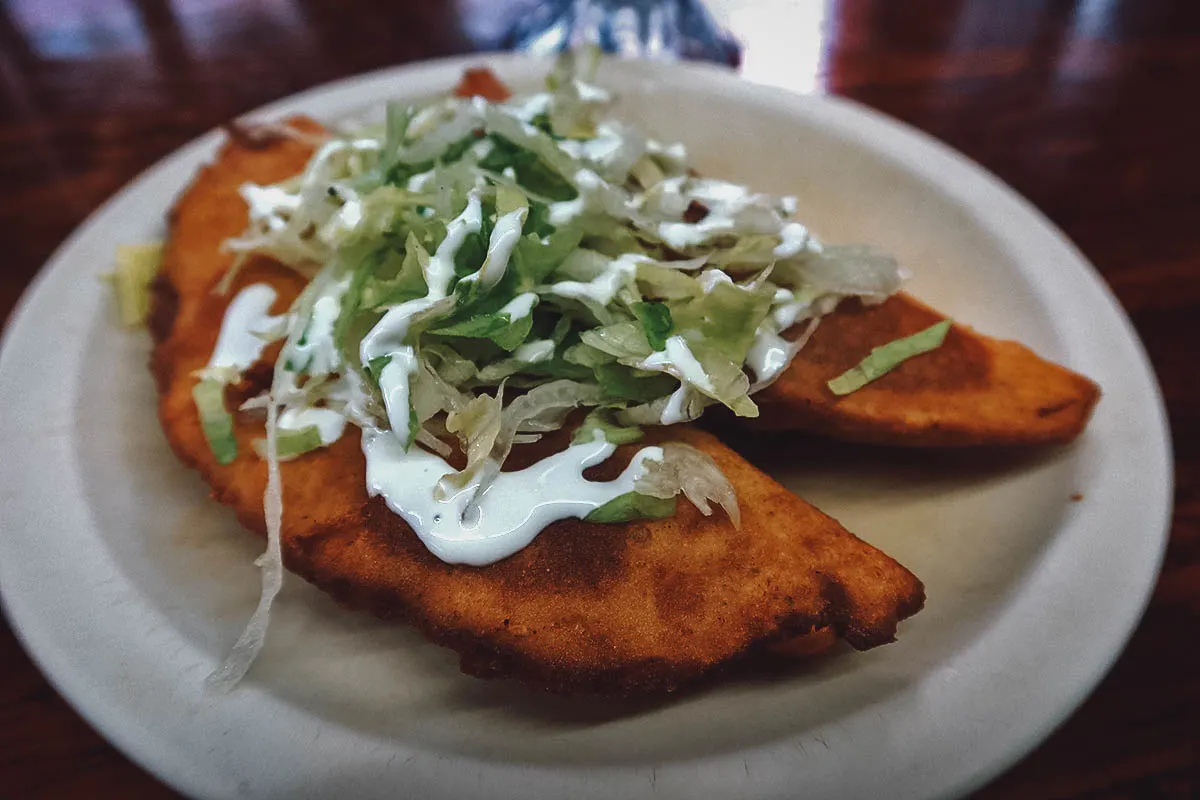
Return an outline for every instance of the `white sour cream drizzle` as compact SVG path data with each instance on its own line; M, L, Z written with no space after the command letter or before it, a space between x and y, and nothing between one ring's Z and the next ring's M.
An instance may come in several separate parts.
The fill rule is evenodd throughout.
M589 281L561 281L551 284L548 288L549 292L559 296L575 299L586 299L594 302L601 306L607 306L614 298L629 276L635 275L638 264L650 261L642 254L628 253L608 262L600 273Z
M793 356L791 344L773 331L760 329L747 355L746 364L755 375L756 384L772 380L787 366Z
M300 208L301 197L274 186L261 186L247 183L238 190L248 207L248 215L251 223L262 223L272 230L279 230L287 226L287 217Z
M512 114L522 121L528 122L549 109L551 104L552 98L548 92L534 94L517 104L511 104L509 107Z
M528 316L538 301L538 296L532 292L528 292L517 295L500 309L500 312L508 315L511 322Z
M413 347L405 342L412 318L446 298L454 271L454 258L468 236L481 230L482 211L479 193L473 191L469 194L467 206L461 214L449 223L445 237L429 260L426 270L427 294L391 308L363 339L359 350L363 365L381 357L390 357L379 378L379 385L391 429L404 447L410 444L410 381L419 364Z
M490 236L486 258L478 273L481 287L490 288L503 278L513 251L520 238L524 223L528 212L528 208L521 208L498 217Z
M358 228L364 217L363 204L357 193L351 189L343 187L338 193L343 203L341 207L326 223L317 233L320 240L332 246L345 239Z
M327 446L340 439L344 431L346 420L344 415L331 409L314 407L299 409L286 409L278 416L277 425L280 430L299 431L309 427L315 427L319 434L322 445Z
M260 283L248 286L239 292L228 306L221 327L216 345L207 365L210 370L232 369L240 373L259 360L268 342L267 337L279 328L287 315L273 316L268 312L276 297L276 290L267 284Z
M695 417L688 411L694 400L694 391L686 383L682 383L669 397L660 415L660 424L665 425L677 424L689 421Z
M809 248L812 240L806 227L796 222L787 222L780 230L781 243L774 248L773 253L777 258L789 258L797 255Z
M704 392L710 394L715 391L712 381L688 346L682 335L673 335L666 340L664 350L655 352L637 364L638 368L645 370L664 372L677 378L686 384L690 384Z
M808 341L820 316L830 312L836 304L837 298L823 297L815 299L799 297L792 291L781 287L775 290L770 315L759 325L754 342L748 352L745 364L754 374L755 380L751 387L751 393L757 392L774 382ZM805 320L809 322L808 328L794 341L785 340L780 334L794 325Z
M364 431L362 442L366 460L367 490L373 496L382 496L389 508L404 519L433 554L448 563L482 566L504 559L527 546L548 524L561 519L583 517L621 495L634 491L634 484L645 472L645 461L662 459L660 447L642 448L619 477L606 483L583 479L583 471L606 460L616 449L598 433L594 441L577 443L520 471L500 473L475 505L471 520L463 517L478 488L477 480L437 501L433 491L443 476L454 471L441 457L414 446L406 452L398 438L385 431Z
M478 480L439 501L433 491L444 476L455 471L444 459L408 442L409 375L417 368L412 347L402 346L388 353L392 359L380 380L391 421L394 406L405 414L393 431L363 430L362 447L366 460L368 493L383 497L386 504L406 521L433 555L448 563L481 566L499 561L526 547L549 523L566 518L580 518L633 489L636 482L645 472L645 463L663 458L660 447L642 448L618 478L607 482L585 480L583 471L608 459L616 449L598 431L593 441L574 444L524 470L500 473L474 504ZM276 296L274 290L263 283L243 289L230 305L219 337L229 345L214 352L214 361L222 360L221 366L247 367L259 358L264 342L247 331L275 326L279 320L265 313ZM453 268L453 254L471 230L478 230L479 211L477 197L450 227L454 250L439 250L431 260L428 296L393 308L388 314L404 310L407 314L388 323L386 315L371 333L377 337L369 349L364 342L364 359L375 357L384 344L403 337L410 317L444 296ZM286 409L279 415L278 428L295 431L314 425L323 444L330 444L342 436L346 421L344 414L327 408ZM520 346L512 357L532 364L552 357L555 342L537 339ZM312 343L318 348L326 337L322 297L313 305ZM524 314L529 313L536 296L528 292L522 301ZM383 386L393 364L401 378ZM447 275L444 266L432 264L440 256L450 267ZM336 303L344 287L329 296ZM463 518L469 506L474 507L470 518Z
M710 293L718 284L728 284L733 285L734 281L729 275L720 269L712 268L704 270L700 275L699 280L701 287L705 294Z
M309 374L324 375L336 371L342 361L333 337L334 328L341 309L342 298L349 286L350 281L348 277L330 286L329 290L315 300L306 329L298 341L290 347L285 355L297 370L302 369Z
M555 342L551 340L533 340L521 345L513 352L512 358L517 361L529 364L541 363L551 359L555 349Z
M776 258L788 258L799 254L814 244L805 226L787 220L780 214L795 206L794 198L784 198L782 202L748 190L743 186L722 180L693 178L677 176L660 182L641 197L640 204L645 211L662 216L679 218L694 201L708 210L704 217L697 222L667 221L657 223L653 229L667 245L677 250L700 246L723 234L761 234L778 236L780 240L773 253Z
M435 176L435 170L429 170L429 171L418 173L410 177L406 184L407 191L414 192L421 192L426 189Z
M579 195L575 199L552 203L549 207L549 222L556 226L563 226L588 213L606 213L620 218L628 215L632 209L623 196L593 171L585 168L577 170L572 177L572 182Z
M602 125L597 128L596 137L585 140L575 140L567 139L559 142L559 147L565 152L575 158L589 161L601 166L609 166L620 153L624 145L624 138L619 130L610 125Z

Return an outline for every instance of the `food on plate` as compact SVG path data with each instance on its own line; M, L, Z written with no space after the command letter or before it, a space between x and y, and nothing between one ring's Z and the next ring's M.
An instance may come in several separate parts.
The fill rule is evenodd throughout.
M329 446L282 464L282 551L288 566L350 605L413 622L434 640L458 650L465 670L478 675L506 675L555 691L628 693L666 690L742 654L817 628L835 629L857 648L889 642L898 621L920 608L924 591L911 573L781 487L704 432L681 426L661 430L645 441L680 441L711 455L737 492L741 530L722 514L704 515L684 501L670 518L619 523L555 522L515 555L485 567L447 564L435 557L380 499L368 497L359 437L353 430ZM282 315L306 283L296 273L263 256L248 259L226 294L213 291L232 263L220 242L243 231L245 221L237 190L247 179L269 184L301 170L312 148L292 138L279 138L255 150L231 141L177 202L165 259L155 290L151 329L157 341L152 363L160 391L160 418L176 454L203 473L218 499L234 507L243 523L262 534L267 467L252 444L264 435L261 416L249 411L229 415L237 456L225 466L208 444L193 395L197 372L209 362L230 302L249 287L269 285L277 294L266 312ZM269 385L272 350L223 393L231 410ZM547 440L514 448L509 466L525 466L565 443ZM606 478L637 449L627 444L596 478ZM310 121L292 120L296 130L319 131Z
M841 397L830 389L830 382L852 370L860 356L876 348L919 333L945 321L943 316L901 291L875 306L851 300L823 318L805 345L777 381L754 398L761 412L754 424L771 429L806 430L844 439L901 446L1027 445L1069 442L1082 432L1099 397L1099 388L1090 379L1043 359L1019 343L985 337L958 323L949 326L942 344L917 358L911 358Z
M834 635L861 649L885 643L925 599L915 576L770 479L692 422L713 406L752 420L771 387L814 342L832 342L857 303L894 309L904 274L893 259L868 247L823 245L792 217L796 203L693 172L683 145L663 143L601 114L612 98L591 83L591 67L568 55L551 71L545 92L513 99L492 74L473 70L454 93L416 108L389 103L383 124L337 133L301 117L263 128L241 127L175 205L149 313L160 418L175 453L202 473L218 498L267 539L260 604L213 684L225 688L240 680L260 648L285 563L347 604L413 622L433 640L457 650L470 674L513 677L553 691L624 693L668 690L744 655L790 642L793 652L817 651ZM864 335L837 371L820 374L827 392L845 398L886 386L963 335L936 316L926 326L895 325L892 339Z

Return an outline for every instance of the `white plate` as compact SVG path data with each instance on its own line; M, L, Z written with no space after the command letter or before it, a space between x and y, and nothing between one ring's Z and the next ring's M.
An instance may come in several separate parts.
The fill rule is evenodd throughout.
M1089 264L1044 218L988 173L923 135L851 103L755 87L712 67L606 64L600 82L620 92L620 113L661 136L686 140L703 172L801 196L799 216L827 241L867 240L891 250L916 273L914 292L987 333L1015 337L1098 380L1106 392L1087 434L1071 449L1008 458L918 455L786 440L796 450L759 459L789 485L912 569L928 586L928 608L901 628L900 642L865 654L848 653L787 674L740 679L658 705L564 700L459 675L454 657L411 633L339 609L297 578L287 582L264 652L246 682L228 698L205 696L201 682L238 634L258 594L253 559L262 545L208 498L199 479L174 461L156 424L145 337L118 331L100 281L116 244L160 236L167 205L220 141L211 133L163 161L106 204L53 257L11 323L0 359L0 441L3 445L0 577L6 610L27 648L56 686L104 735L152 772L186 793L204 797L787 797L929 797L963 792L992 776L1034 746L1081 701L1111 664L1144 608L1164 547L1171 486L1168 435L1155 379L1128 321ZM261 119L297 111L336 120L388 97L421 97L450 87L470 58L384 71L314 90L263 109ZM512 58L497 58L497 71L520 88L535 85L544 67Z

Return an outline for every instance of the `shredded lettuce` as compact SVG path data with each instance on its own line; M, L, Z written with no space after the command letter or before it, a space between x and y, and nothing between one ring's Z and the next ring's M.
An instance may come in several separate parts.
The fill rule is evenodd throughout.
M884 375L908 359L935 350L941 346L952 325L952 320L946 319L919 332L874 348L860 363L827 382L828 389L835 395L844 396L852 393Z
M280 461L288 461L318 449L324 446L319 430L314 424L295 430L279 429L277 433L277 454ZM256 453L262 458L266 458L266 439L256 439L253 444Z
M268 471L267 487L264 492L264 513L267 535L267 549L256 562L262 572L260 598L253 614L226 658L217 669L206 678L206 684L212 691L227 692L239 683L255 660L263 645L274 599L282 588L283 567L281 531L282 515L282 488L277 447L278 423L278 406L272 393L267 399L266 456ZM279 372L277 368L275 384L279 384Z
M797 202L695 174L681 145L654 140L607 116L610 94L594 85L596 54L571 52L555 64L544 93L499 101L449 95L421 105L389 104L381 125L323 141L300 174L275 184L240 188L249 208L247 230L226 245L240 260L256 253L275 257L321 286L291 312L307 326L299 344L287 347L284 407L301 409L326 400L312 387L343 386L338 407L365 424L387 427L389 418L410 422L401 437L439 450L446 435L460 435L462 447L478 452L467 471L476 477L500 468L514 442L542 432L511 423L531 404L569 385L570 403L553 404L555 425L571 407L602 407L613 424L663 424L691 420L717 402L746 417L758 414L751 395L775 379L805 340L782 336L793 325L811 326L847 296L875 303L896 291L904 275L893 259L866 246L823 245L791 216ZM378 379L395 348L406 350L408 412L389 415ZM387 335L392 348L364 350L369 335L399 308L405 321ZM325 333L316 325L328 286L338 287L336 316ZM506 421L481 439L470 411L484 409ZM501 382L509 388L501 407L494 407ZM282 435L281 458L291 457L288 435Z
M566 169L557 170L538 155L553 153L545 142L553 141L544 138L534 131L526 132L497 117L490 126L503 130L508 136L503 133L492 133L489 140L493 146L491 153L480 162L481 169L503 173L511 169L515 181L531 193L552 201L562 201L574 199L577 195L577 191L562 173ZM550 159L561 165L563 159Z
M596 379L607 400L627 400L641 402L648 402L671 392L679 384L672 377L659 373L635 369L619 364L600 364L595 369Z
M782 269L790 268L795 274L790 278L815 294L845 296L857 296L869 303L881 302L900 289L904 275L894 258L871 247L853 245L849 246L826 246L820 252L807 257L790 261Z
M759 325L767 317L775 289L764 286L753 290L730 282L714 283L711 289L699 296L677 304L672 313L675 326L682 330L697 331L706 350L714 355L718 355L740 366L745 360Z
M402 249L398 250L394 247L386 247L375 256L377 264L364 275L360 301L362 306L369 309L378 309L396 305L425 295L428 290L424 276L431 256L422 245L414 232L410 231Z
M522 280L521 291L528 291L539 285L565 261L567 257L579 247L583 235L580 229L572 227L557 229L544 238L533 232L527 233L517 245L512 256L515 271L519 274Z
M619 322L585 331L581 334L581 342L616 359L643 359L651 355L654 350L650 345L644 328L641 323L633 320Z
M159 271L164 247L160 241L147 243L118 245L116 249L114 271L105 277L113 287L120 321L126 328L136 328L144 325L149 311L150 298L149 289L152 281Z
M711 515L710 500L721 506L735 526L741 528L741 519L736 494L731 484L711 457L689 445L678 443L663 444L663 458L657 461L646 460L646 473L633 486L637 492L664 499L670 498L681 492L706 516Z
M604 409L595 409L586 416L576 431L572 439L573 443L592 441L596 431L599 431L606 441L618 445L627 444L641 440L645 434L639 427L619 425L611 419L611 413Z
M519 435L523 433L539 433L557 430L563 426L569 413L580 406L598 405L602 398L598 387L566 380L558 380L536 386L512 401L501 414L500 430L495 437L490 454L478 471L479 479L473 498L481 499L499 473ZM474 500L465 513L470 513L474 505Z
M319 428L281 429L278 414L320 409L323 426L332 412L375 436L390 433L403 443L448 457L455 439L466 463L440 478L435 493L473 491L465 513L473 513L514 449L581 419L572 441L628 444L642 439L642 427L688 422L719 402L742 417L759 413L752 395L778 377L823 317L849 296L874 304L896 292L905 275L893 259L866 246L824 245L795 219L796 198L776 197L693 172L683 145L655 140L606 115L613 98L595 84L596 51L565 54L547 80L547 92L509 99L447 96L420 105L388 104L381 125L322 138L302 172L274 184L239 187L248 210L246 231L224 244L234 263L220 285L228 289L239 266L252 256L274 257L308 282L271 337L286 338L269 393L246 406L267 409L267 438L254 447L268 463L267 540L260 607L215 681L236 683L258 651L282 567L279 533L282 497L278 464L327 445ZM647 458L633 490L594 510L586 519L606 523L670 515L681 493L706 516L716 502L740 526L737 497L714 460L692 447L667 443L658 459ZM219 463L230 463L238 454L223 389L240 376L207 369L193 392L205 434ZM861 364L829 384L835 394L852 391L905 359L941 343L945 328L878 348ZM117 291L123 321L142 321L152 258L148 250L118 252Z
M651 348L656 351L663 350L668 336L673 332L674 325L670 310L666 304L659 302L639 302L634 304L632 309L641 323L648 342Z
M515 320L507 312L493 312L474 316L460 322L430 329L430 333L448 337L488 339L507 352L515 351L528 335L532 327L532 317L526 315Z
M233 429L233 420L226 408L224 396L226 383L214 378L206 378L197 382L193 389L192 394L201 422L203 432L207 442L218 464L227 465L236 458L238 449Z
M596 523L618 523L641 519L659 519L672 516L676 513L677 497L661 498L635 491L620 495L607 503L595 509L584 517L584 521Z
M621 409L615 413L618 422L625 425L648 426L683 423L699 418L707 407L712 404L713 400L689 387L681 386L670 395Z
M462 471L444 477L437 487L442 496L449 493L446 487L463 488L479 473L492 453L502 429L503 386L494 397L484 394L474 397L460 410L450 411L446 421L447 432L458 435L468 461Z
M662 169L650 155L644 154L634 162L630 169L630 173L633 178L643 189L647 190L652 188L663 181L666 176Z

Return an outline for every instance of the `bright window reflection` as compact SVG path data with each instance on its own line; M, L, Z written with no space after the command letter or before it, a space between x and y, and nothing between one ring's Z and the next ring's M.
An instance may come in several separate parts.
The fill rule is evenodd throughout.
M748 80L800 92L820 91L825 88L831 0L710 0L707 4L714 17L726 26L743 45L742 73Z

